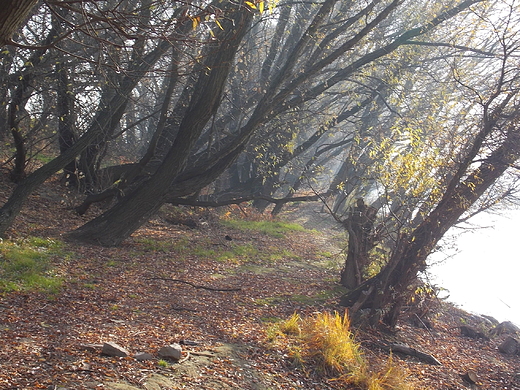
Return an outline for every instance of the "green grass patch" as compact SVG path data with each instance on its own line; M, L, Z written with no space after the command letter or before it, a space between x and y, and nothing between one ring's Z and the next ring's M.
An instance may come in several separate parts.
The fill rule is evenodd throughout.
M46 164L53 160L55 157L55 156L39 153L33 156L32 157L32 158L44 164Z
M174 248L174 244L168 241L157 240L150 238L140 238L136 240L136 242L141 250L148 252L150 251L168 253Z
M217 255L217 251L213 249L209 249L197 247L193 249L193 254L200 257L211 258L215 258L219 255Z
M295 254L289 250L286 249L272 248L272 250L264 253L262 254L262 258L270 263L275 263L282 260L292 259L293 260L300 260L301 258L299 255Z
M295 223L291 223L279 221L253 221L234 219L220 221L223 225L229 227L239 230L249 230L259 232L274 237L280 238L285 236L288 232L297 231L305 231L307 230L300 225Z
M162 359L157 362L158 366L163 368L167 368L171 365L165 360Z
M192 253L197 256L215 260L221 262L228 263L241 264L253 261L261 257L260 251L251 244L241 245L237 245L233 244L227 247L216 247L212 248L196 247L192 249Z
M278 323L284 321L282 318L278 317L260 317L260 321L264 323L272 324L273 323Z
M23 291L41 291L52 294L57 293L62 284L63 280L53 272L51 261L52 256L63 255L62 250L63 244L58 241L33 237L26 238L28 239L15 241L7 240L0 241L0 292Z
M279 303L283 299L280 297L267 297L265 298L260 298L254 299L254 303L259 306L273 306Z

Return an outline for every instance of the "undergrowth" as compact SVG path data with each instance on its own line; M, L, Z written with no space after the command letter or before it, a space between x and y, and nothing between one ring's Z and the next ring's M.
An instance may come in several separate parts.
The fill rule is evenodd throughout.
M23 290L40 291L52 294L57 292L62 284L62 279L56 275L53 271L51 263L51 256L61 254L62 243L58 241L34 237L30 237L26 239L13 241L9 240L4 240L0 241L0 292L21 291Z
M307 230L298 224L279 221L271 221L265 220L256 221L241 219L222 219L220 224L239 230L249 230L259 232L274 237L279 238L284 237L285 234L292 231L303 231Z
M267 332L270 341L274 343L285 343L286 347L294 365L306 370L312 370L331 378L335 381L363 390L412 390L415 388L410 384L406 383L407 376L403 369L397 366L391 356L384 366L379 368L371 367L364 355L351 330L348 315L320 313L308 318L302 318L296 313L286 320L272 325Z

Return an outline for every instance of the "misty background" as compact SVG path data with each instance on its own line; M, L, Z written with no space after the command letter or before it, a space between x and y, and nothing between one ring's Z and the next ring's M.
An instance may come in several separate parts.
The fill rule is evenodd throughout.
M449 295L448 301L452 302L463 309L478 314L490 315L501 321L511 321L520 325L520 309L518 289L520 270L518 246L519 244L518 227L520 220L520 210L507 210L498 215L485 214L474 217L470 222L475 226L479 226L483 228L461 233L460 229L452 228L452 234L445 242L455 239L455 247L446 249L431 256L432 262L439 262L430 269L433 283L448 290L444 295Z

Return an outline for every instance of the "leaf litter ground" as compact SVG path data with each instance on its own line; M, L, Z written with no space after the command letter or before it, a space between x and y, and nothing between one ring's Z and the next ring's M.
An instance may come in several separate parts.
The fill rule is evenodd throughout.
M322 377L308 368L293 367L285 345L268 343L268 328L275 321L288 318L294 311L305 317L320 311L344 310L336 305L341 290L338 285L338 264L330 254L339 250L334 241L335 232L296 231L277 237L254 231L238 230L223 226L208 212L191 216L195 224L180 220L165 210L118 248L104 248L67 242L63 254L54 259L54 270L65 280L62 289L53 296L32 292L11 292L0 296L0 328L2 339L0 354L0 389L137 389L340 389L340 383ZM475 317L446 305L443 314L436 317L434 330L420 329L403 320L397 332L383 333L372 330L357 330L356 334L368 359L377 365L389 357L382 345L388 342L402 342L433 355L442 362L443 366L431 366L409 357L395 355L394 360L407 369L417 389L462 389L471 387L460 376L471 370L478 374L478 389L520 389L520 356L507 357L496 350L501 338L486 341L461 338L456 326L475 321ZM13 238L32 236L62 239L62 234L85 222L66 207L67 203L56 185L49 184L31 198L11 233ZM113 358L82 348L83 344L98 344L110 341L115 342L134 353L141 352L155 353L162 345L185 342L183 363L159 364L158 360L139 362L131 358ZM304 215L295 212L293 216L313 227L319 227L325 218L322 214L307 211ZM200 288L173 280L182 280L194 285L232 291L217 291ZM166 381L153 382L150 378L159 378Z

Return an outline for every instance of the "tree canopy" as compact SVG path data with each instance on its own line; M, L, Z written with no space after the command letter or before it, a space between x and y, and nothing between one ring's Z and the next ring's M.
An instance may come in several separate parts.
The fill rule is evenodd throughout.
M86 1L48 1L40 4L17 32L6 32L2 39L0 86L0 130L5 164L17 186L0 211L0 234L6 234L30 193L53 175L60 173L66 185L86 198L75 210L85 215L93 202L112 199L111 206L69 235L76 240L108 246L118 245L144 223L165 203L214 205L250 200L262 211L274 202L276 215L289 200L320 199L349 233L348 255L340 281L351 290L341 302L355 308L385 309L387 323L393 324L416 276L427 267L426 260L449 228L478 212L516 201L517 187L519 83L518 59L519 7L516 1L405 1L399 0L294 2L164 2L141 0L95 2ZM19 27L22 14L10 15L1 14Z

